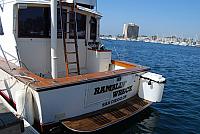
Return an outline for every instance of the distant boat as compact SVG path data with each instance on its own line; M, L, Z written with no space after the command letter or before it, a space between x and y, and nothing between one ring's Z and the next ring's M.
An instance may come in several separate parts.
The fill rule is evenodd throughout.
M194 46L199 47L200 47L200 44L197 44Z
M180 42L179 45L183 46L187 46L190 45L185 42Z

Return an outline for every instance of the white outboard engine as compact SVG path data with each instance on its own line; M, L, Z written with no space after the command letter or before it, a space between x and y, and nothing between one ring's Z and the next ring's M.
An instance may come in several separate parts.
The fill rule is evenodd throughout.
M163 92L164 88L164 84L166 81L166 79L161 75L149 72L146 73L140 76L140 82L138 96L143 99L153 102L160 102L162 99Z

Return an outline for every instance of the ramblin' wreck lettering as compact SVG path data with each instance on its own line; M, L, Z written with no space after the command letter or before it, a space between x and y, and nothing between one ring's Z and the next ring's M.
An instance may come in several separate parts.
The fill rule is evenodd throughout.
M116 97L120 96L127 93L132 91L132 87L134 86L129 86L129 87L118 90L113 92L113 98Z
M104 86L95 88L94 95L95 95L108 92L112 91L125 87L125 84L128 82L126 81L122 82L121 82L111 85Z

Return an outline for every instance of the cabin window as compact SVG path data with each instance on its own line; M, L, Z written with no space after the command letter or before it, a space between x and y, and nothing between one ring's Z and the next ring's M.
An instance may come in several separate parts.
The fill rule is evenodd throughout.
M97 30L97 19L93 17L91 17L90 24L90 39L95 40L96 40Z
M77 5L87 8L92 9L94 9L94 6L89 5L80 3L77 3Z
M76 17L77 23L77 31L78 39L85 39L86 37L86 15L81 14L77 13ZM72 13L70 13L70 22L71 22L69 26L69 30L70 34L69 35L70 39L74 38L74 23L73 25L74 19L74 14Z
M29 7L25 9L19 9L18 16L18 37L21 38L50 38L51 30L51 21L50 8L48 7ZM77 34L79 39L85 39L86 37L86 16L81 14L77 13L77 18L76 16L77 22ZM60 10L58 7L57 14L57 36L58 38L62 38L61 20L60 17ZM69 24L69 36L71 39L74 38L74 23L73 25L74 20L74 16L71 12L70 15L70 22L73 22ZM67 28L67 20L66 11L63 11L63 25L64 31L66 34Z
M60 12L60 8L58 8L57 11L57 36L58 38L62 38L62 32L61 23L60 14L61 16ZM66 10L64 10L62 11L63 21L63 27L65 34L67 30L67 19Z
M19 9L18 16L18 37L27 38L49 38L50 36L50 8L46 7L29 7L25 9Z

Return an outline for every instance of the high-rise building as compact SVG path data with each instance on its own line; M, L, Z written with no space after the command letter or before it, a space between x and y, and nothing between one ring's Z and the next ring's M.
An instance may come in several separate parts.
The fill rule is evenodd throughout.
M124 24L123 32L123 36L124 38L128 38L137 39L138 38L139 30L139 26L135 24L131 23L127 23L129 24Z

